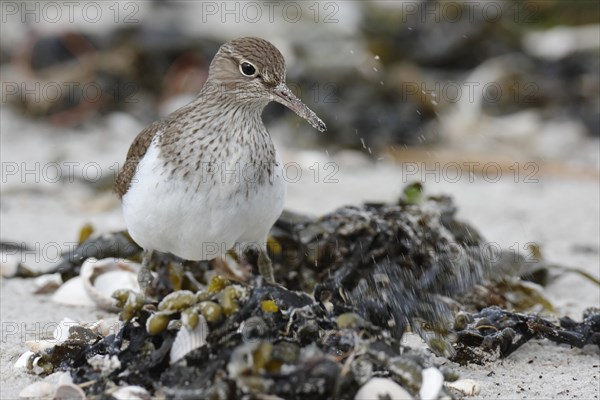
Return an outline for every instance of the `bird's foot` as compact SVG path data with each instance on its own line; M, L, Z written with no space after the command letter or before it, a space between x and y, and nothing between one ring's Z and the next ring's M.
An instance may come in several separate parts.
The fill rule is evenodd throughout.
M150 262L152 255L152 251L144 251L144 253L141 268L138 273L137 279L140 288L140 292L146 297L149 297L149 294L154 277L153 276L150 267Z
M272 263L265 250L260 250L258 257L258 265L259 271L266 283L272 284L276 284L274 277Z

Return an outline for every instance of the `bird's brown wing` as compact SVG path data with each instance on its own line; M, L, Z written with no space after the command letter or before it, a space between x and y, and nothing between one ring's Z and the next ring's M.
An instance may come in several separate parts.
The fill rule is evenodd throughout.
M128 190L131 184L131 180L135 174L139 162L144 156L154 137L158 130L162 127L163 123L162 121L157 121L138 134L130 147L124 164L117 176L115 183L114 190L121 199Z

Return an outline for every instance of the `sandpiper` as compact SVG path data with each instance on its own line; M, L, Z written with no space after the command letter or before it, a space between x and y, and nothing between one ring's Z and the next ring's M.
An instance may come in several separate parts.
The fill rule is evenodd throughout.
M260 273L267 282L274 283L272 265L266 253L266 239L270 229L283 210L286 192L282 161L261 118L264 107L272 100L281 103L305 119L318 131L325 131L326 125L290 91L285 82L286 74L284 58L274 44L259 38L247 37L233 40L221 46L210 65L208 78L199 94L193 101L143 130L133 141L124 164L116 180L115 190L122 200L124 218L131 237L144 249L144 258L138 279L143 290L147 290L152 278L147 264L153 251L167 252L188 260L210 260L236 246L256 246L259 250L258 265Z

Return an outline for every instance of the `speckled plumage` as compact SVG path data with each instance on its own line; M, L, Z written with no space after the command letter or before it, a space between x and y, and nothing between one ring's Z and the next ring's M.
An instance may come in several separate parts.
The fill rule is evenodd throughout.
M183 258L193 260L210 259L225 252L238 243L250 243L264 248L268 231L283 209L285 194L282 163L261 118L262 111L269 102L275 100L285 105L307 120L320 131L325 129L323 122L294 96L285 84L285 64L281 53L269 42L256 38L241 38L222 45L211 64L207 81L196 99L162 120L152 124L137 136L129 150L126 161L117 178L115 189L123 202L124 215L131 237L145 249L172 253Z

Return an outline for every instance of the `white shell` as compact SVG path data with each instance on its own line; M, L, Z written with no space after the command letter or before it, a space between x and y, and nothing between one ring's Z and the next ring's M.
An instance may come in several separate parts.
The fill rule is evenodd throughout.
M62 284L51 298L53 302L61 304L76 306L95 306L94 302L87 294L84 288L81 277L75 277Z
M85 400L86 398L84 391L78 386L72 383L68 383L59 385L56 390L54 400Z
M20 356L14 364L14 368L19 369L21 369L25 368L26 369L29 364L29 363L33 361L33 357L36 355L35 352L28 350Z
M17 272L19 263L19 257L15 254L10 254L3 252L0 255L0 276L8 278L15 276Z
M189 352L206 344L206 338L209 332L206 321L202 315L199 315L199 319L198 323L194 329L190 330L186 325L182 325L178 333L177 334L170 351L170 364L173 364L185 356Z
M414 398L403 387L391 379L375 377L376 378L372 378L359 389L355 396L354 400L368 400L389 398L395 400L411 400Z
M437 368L432 367L422 370L422 384L419 393L421 400L434 400L438 399L440 393L443 386L444 380L444 376Z
M21 398L49 399L53 399L56 392L56 385L54 384L42 381L41 381L30 384L20 391L19 396Z
M142 387L138 386L125 386L127 387L122 387L117 390L110 395L117 400L146 400L151 398L150 394Z
M68 317L64 317L59 323L55 329L53 333L55 344L64 342L69 339L69 331L70 327L81 325L76 321Z
M115 317L111 318L101 319L99 321L81 324L90 330L103 336L107 336L111 334L115 334L120 331L124 323L117 318L119 317Z
M63 282L60 273L56 273L52 274L48 274L37 277L33 280L33 285L35 288L35 293L49 293L53 292L60 287Z
M25 345L28 349L30 351L35 353L39 353L52 348L58 343L56 340L50 339L43 339L41 340L25 341Z
M116 300L112 298L112 294L119 289L131 289L135 291L139 291L139 286L137 282L137 273L139 270L139 265L129 261L112 258L108 258L100 260L93 258L88 258L81 267L80 276L87 294L100 308L111 311L117 311L116 304Z
M470 379L461 379L454 382L449 382L445 384L446 387L451 388L467 396L476 396L480 394L480 388L479 383L475 381Z
M103 309L111 311L117 311L116 305L116 300L111 297L116 289L131 289L135 291L139 291L139 286L137 282L137 273L140 265L129 261L115 258L108 258L100 260L93 258L88 258L81 267L80 276L72 279L64 283L53 295L52 300L58 303L70 305L74 305L97 306Z

